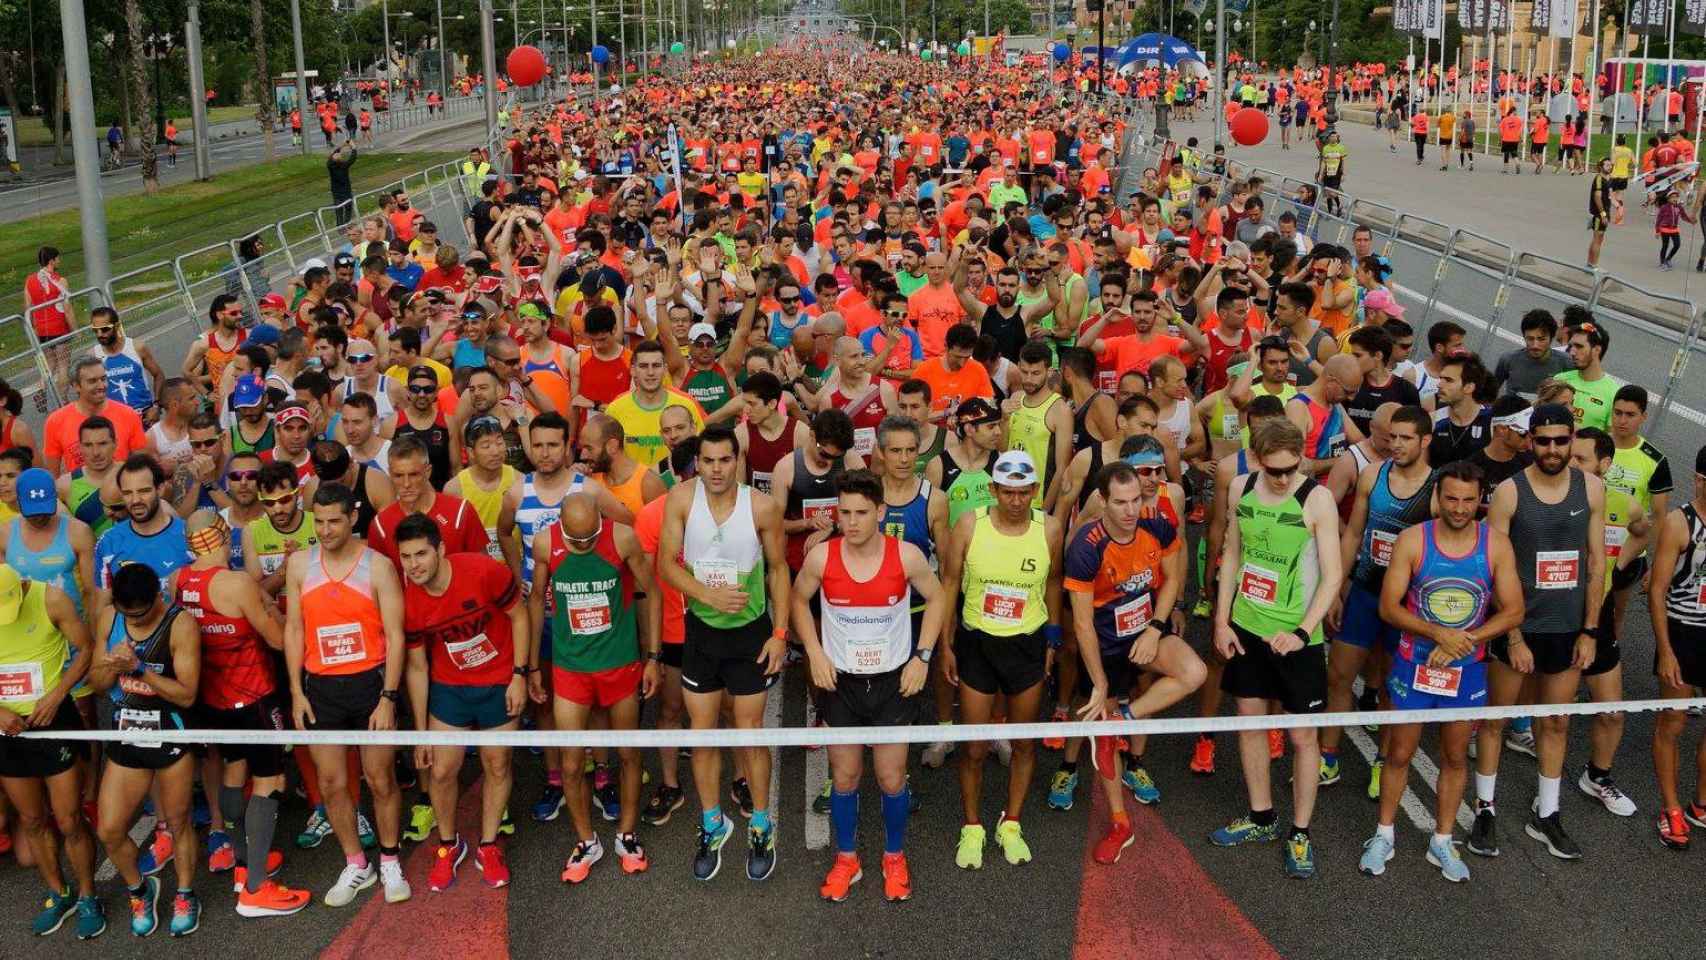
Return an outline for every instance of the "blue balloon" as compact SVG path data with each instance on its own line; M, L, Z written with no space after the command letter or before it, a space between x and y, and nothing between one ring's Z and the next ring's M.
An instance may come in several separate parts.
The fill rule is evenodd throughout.
M610 50L605 46L601 44L592 47L591 54L593 62L601 66L607 64L611 56Z
M1052 50L1053 59L1057 62L1062 63L1066 62L1070 58L1071 52L1070 47L1064 43L1056 43Z

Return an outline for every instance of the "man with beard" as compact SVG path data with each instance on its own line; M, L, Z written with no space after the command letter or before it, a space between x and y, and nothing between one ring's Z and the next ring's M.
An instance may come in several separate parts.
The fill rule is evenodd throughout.
M140 417L148 418L164 378L163 372L148 346L139 343L125 333L117 311L110 307L100 306L90 311L90 324L97 342L90 354L103 360L107 374L107 396L133 409Z
M279 597L284 585L284 567L290 555L315 544L313 514L303 509L297 476L290 466L276 461L262 467L258 479L259 501L265 514L242 529L242 552L246 570L269 599Z
M1480 396L1487 382L1487 373L1477 357L1465 352L1452 355L1443 361L1440 368L1433 418L1433 439L1430 449L1430 463L1435 466L1469 458L1489 442L1491 431L1491 412Z
M600 484L633 514L637 515L646 503L668 491L654 469L640 465L626 453L625 439L621 424L606 414L591 415L580 435L580 463L589 470L589 478Z
M1024 450L1038 467L1037 500L1034 505L1048 512L1053 509L1062 477L1072 458L1073 420L1070 404L1051 386L1050 363L1053 354L1045 343L1031 342L1021 349L1018 366L1019 390L1001 403L1005 417L1006 447L1011 450Z
M256 377L243 377L237 381L230 398L230 405L235 414L235 419L224 437L224 451L227 459L238 453L270 454L277 442L274 419L268 417L267 391Z
M265 463L259 455L254 453L234 454L224 466L223 475L225 493L230 505L220 509L220 516L226 521L232 532L230 565L233 570L243 571L245 567L242 533L245 527L265 516L265 510L259 502L259 473Z
M79 446L83 461L82 465L58 477L56 483L57 498L64 502L72 515L86 524L97 539L116 522L125 518L122 509L116 518L108 513L101 494L103 488L116 487L117 465L114 461L114 429L112 423L101 415L85 420L79 430Z
M208 314L213 324L206 334L193 342L182 367L182 375L197 385L203 393L217 395L224 370L235 356L246 338L246 333L241 326L245 310L240 299L230 294L218 294L213 301Z
M413 514L426 514L437 523L447 553L485 552L489 537L474 507L461 497L438 492L429 484L429 454L417 440L394 441L389 455L390 476L395 487L396 501L379 512L369 530L368 543L378 552L396 562L397 550L395 531L404 518Z
M435 489L443 489L452 476L451 441L449 425L437 401L440 388L437 376L431 367L419 364L409 369L406 383L407 401L391 428L393 445L405 439L413 439L424 447L429 456L431 485Z
M492 366L476 367L468 376L467 388L455 414L450 421L451 463L465 462L462 432L468 424L482 417L496 419L506 445L505 462L524 473L532 467L525 454L529 416L520 404L509 401L504 388L504 380ZM519 350L511 343L510 350L517 355L513 362L518 362Z
M139 563L149 566L162 580L192 559L186 548L183 521L174 512L162 509L161 487L165 480L164 473L155 461L143 454L133 454L117 469L117 487L125 509L125 517L97 539L94 557L95 610L103 609L109 602L112 578L118 569L128 564Z
M302 502L311 503L320 484L339 483L349 488L356 501L354 525L356 536L366 539L377 514L395 501L395 489L388 475L371 464L355 462L346 448L332 440L318 440L311 448L311 464L314 474L301 484ZM387 468L389 463L387 444Z
M1584 670L1596 660L1598 643L1594 631L1605 598L1606 556L1604 533L1606 502L1603 481L1569 465L1576 417L1568 407L1547 403L1532 409L1529 434L1536 460L1495 489L1488 513L1488 526L1511 539L1524 591L1525 613L1521 627L1491 641L1495 662L1489 670L1490 706L1515 705L1531 673L1536 683L1535 703L1573 703ZM1539 777L1536 804L1524 831L1560 859L1581 859L1581 850L1561 826L1558 805L1567 744L1567 717L1535 717ZM1495 788L1506 720L1488 718L1477 735L1476 819L1467 845L1470 852L1485 856L1497 856Z

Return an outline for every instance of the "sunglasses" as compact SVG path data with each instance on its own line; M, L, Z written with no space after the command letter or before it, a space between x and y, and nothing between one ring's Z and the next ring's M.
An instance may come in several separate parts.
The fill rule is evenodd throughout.
M793 296L791 297L779 297L778 299L780 303L788 304L791 303L800 303L803 297L797 296Z
M439 391L436 385L415 384L410 384L407 388L408 392L415 395L428 395L435 394Z
M370 362L375 359L375 354L369 353L364 353L360 354L351 354L347 356L348 361L352 363L358 364Z
M1562 436L1536 436L1532 437L1532 442L1536 447L1557 446L1566 447L1570 445L1573 438L1569 435Z
M278 505L295 499L298 494L294 491L269 497L267 496L260 496L257 498L263 505L270 506Z
M91 328L96 335L104 335L112 333L116 330L116 326L95 326Z
M1146 466L1137 466L1133 467L1134 472L1141 478L1149 478L1161 475L1164 471L1164 466L1159 466L1150 465Z
M506 365L513 365L519 361L519 356L511 357L500 357L493 355L488 355L488 361L499 363Z
M1300 463L1295 463L1285 467L1271 467L1263 465L1262 470L1271 478L1276 479L1282 479L1288 477L1297 472L1300 467Z
M194 440L190 441L192 448L197 449L208 449L217 447L222 443L218 437L205 440Z
M228 481L233 482L251 482L257 480L260 472L259 470L234 470L228 472L226 476Z
M583 537L570 536L565 532L562 537L567 543L582 546L590 545L596 542L599 538L600 532L596 531L593 533Z

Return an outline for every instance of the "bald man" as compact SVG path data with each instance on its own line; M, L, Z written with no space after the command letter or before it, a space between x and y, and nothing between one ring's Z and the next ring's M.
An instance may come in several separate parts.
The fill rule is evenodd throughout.
M1321 374L1315 381L1299 389L1287 404L1287 416L1304 434L1304 468L1323 481L1332 467L1334 458L1348 446L1364 439L1364 435L1344 411L1343 402L1361 387L1362 373L1358 360L1347 354L1334 354L1323 363Z
M632 730L638 726L641 699L651 697L659 686L660 625L640 616L645 607L634 598L651 590L652 566L631 527L601 518L596 501L582 493L564 497L558 523L539 531L533 538L534 578L528 604L535 635L540 632L548 615L552 621L551 661L554 722L557 730L587 730L593 712L607 709L611 730ZM634 831L640 810L641 766L637 748L618 748L621 767L619 825L614 848L625 874L647 869L646 855ZM564 777L565 800L579 838L561 876L569 883L582 882L605 852L592 826L589 782L583 776ZM563 770L579 771L584 763L584 748L564 748ZM543 684L535 676L529 690L536 701L544 696Z
M1389 457L1392 415L1401 405L1393 400L1379 405L1370 420L1368 436L1350 445L1336 457L1325 481L1336 502L1341 503L1343 515L1348 516L1347 496L1354 488L1363 469L1372 464L1382 462Z

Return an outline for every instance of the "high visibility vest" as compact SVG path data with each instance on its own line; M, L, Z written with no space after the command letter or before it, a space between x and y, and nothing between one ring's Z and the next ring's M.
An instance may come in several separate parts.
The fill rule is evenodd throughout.
M461 169L469 195L476 198L480 196L480 189L492 170L491 164L483 161L476 165L472 161L464 160L461 165Z

